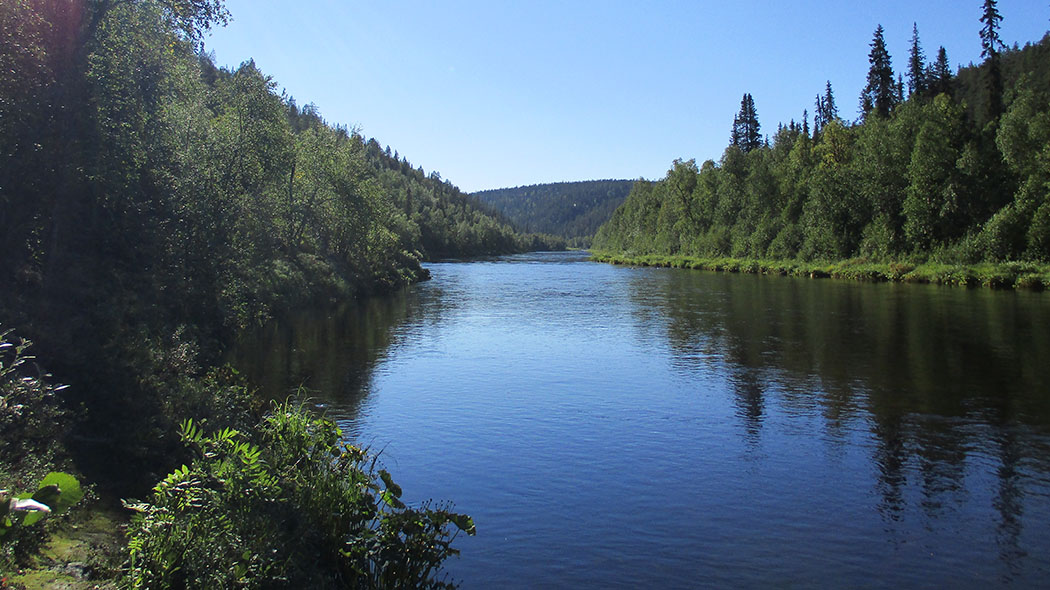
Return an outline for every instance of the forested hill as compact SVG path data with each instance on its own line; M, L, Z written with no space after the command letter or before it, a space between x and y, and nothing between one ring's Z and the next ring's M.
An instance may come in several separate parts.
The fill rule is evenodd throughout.
M425 257L432 259L541 250L560 250L565 248L565 240L541 229L525 227L525 233L519 231L524 225L506 218L471 195L464 193L435 171L427 175L422 168L413 168L412 164L396 152L392 153L389 146L383 149L376 140L370 139L366 144L366 156L374 168L386 193L409 220L419 228L419 237Z
M984 24L975 23L974 39L980 35L986 61L953 74L943 46L928 63L916 29L903 73L895 72L879 26L870 45L868 83L861 93L862 117L854 123L840 117L830 82L817 93L812 127L800 104L801 123L792 121L764 138L759 131L760 98L745 94L729 134L731 142L718 162L676 161L662 181L637 183L624 204L597 233L594 248L627 257L647 255L821 261L854 259L965 264L987 261L1050 261L1050 36L1022 48L1006 49L998 39L999 14L993 1L985 1Z
M95 457L114 456L102 466L142 474L163 472L169 465L177 421L193 416L185 395L172 391L203 375L223 342L240 326L257 324L282 309L335 302L395 288L427 276L419 263L427 257L490 254L558 246L518 232L434 173L427 175L345 127L327 124L314 106L300 107L276 90L277 84L250 60L233 69L217 67L201 48L205 31L229 17L221 0L143 0L134 2L22 0L0 2L0 334L11 328L37 342L34 349L60 380L73 385L62 393L69 406L82 408L72 425L86 433L96 426L114 434Z
M589 181L542 184L484 191L473 193L479 200L504 214L518 226L533 231L559 236L573 241L575 245L587 245L599 226L609 219L614 210L624 201L634 181L624 180L597 180Z

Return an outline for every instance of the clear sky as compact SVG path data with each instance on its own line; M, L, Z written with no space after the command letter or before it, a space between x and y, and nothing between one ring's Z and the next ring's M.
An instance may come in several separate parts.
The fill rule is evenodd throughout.
M882 23L896 73L904 73L914 21L929 62L943 44L954 67L980 61L980 0L893 0L858 3L823 0L776 1L420 0L381 1L339 0L225 0L234 20L205 40L219 64L233 67L250 58L299 104L315 103L328 123L349 125L395 150L428 173L435 171L465 191L574 180L662 177L675 158L718 159L727 145L732 121L744 92L752 93L764 134L814 108L814 99L830 79L842 116L853 119L867 72L869 46L876 26ZM1001 36L1008 45L1039 41L1050 26L1050 0L1000 0Z

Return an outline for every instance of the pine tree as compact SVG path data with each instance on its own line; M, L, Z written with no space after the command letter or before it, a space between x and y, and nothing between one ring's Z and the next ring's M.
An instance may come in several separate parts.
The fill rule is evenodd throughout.
M867 84L861 95L861 110L864 117L873 109L877 116L886 118L896 103L897 88L891 63L891 59L885 44L883 27L879 25L875 32L869 55L870 68L867 79Z
M735 116L731 137L731 144L738 147L746 153L758 148L762 145L762 137L759 131L760 127L753 99L749 93L745 93L742 99L740 112Z
M928 86L927 77L928 75L925 66L925 56L920 44L917 23L913 23L913 34L911 47L909 57L908 84L909 96L925 94Z
M1002 101L1003 85L1000 61L1000 51L1005 47L999 35L998 31L1002 17L997 9L996 0L985 0L982 15L980 20L983 24L980 33L982 49L982 57L986 58L987 70L987 87L988 93L987 114L989 120L996 119L1002 113L1003 107Z

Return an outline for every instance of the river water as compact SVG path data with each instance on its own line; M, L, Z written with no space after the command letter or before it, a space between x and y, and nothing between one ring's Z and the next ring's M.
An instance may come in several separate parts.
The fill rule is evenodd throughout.
M875 284L602 265L571 252L519 255L484 261L428 264L433 279L396 295L325 313L302 314L247 335L230 359L275 396L303 385L355 441L377 450L410 501L451 500L477 522L478 536L456 538L463 555L448 560L447 572L465 588L926 587L1045 586L1050 578L1050 293L1012 292L916 285Z

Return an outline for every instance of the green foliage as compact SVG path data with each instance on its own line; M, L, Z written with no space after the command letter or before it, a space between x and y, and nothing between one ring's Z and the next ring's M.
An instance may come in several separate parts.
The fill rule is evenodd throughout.
M595 252L592 257L596 261L626 265L666 267L722 272L760 274L816 278L830 278L878 282L887 281L963 286L982 286L994 288L1024 288L1040 290L1050 287L1050 266L1044 263L1018 262L966 264L950 262L929 262L916 265L904 262L875 262L865 257L852 258L832 263L791 260L773 260L748 258L651 255L629 257L607 252Z
M885 118L896 105L897 101L897 91L890 56L886 47L883 27L879 24L874 34L869 55L870 68L867 77L867 84L861 94L861 112L865 116L872 112L879 117Z
M472 194L479 200L504 215L519 227L568 239L576 245L586 245L600 225L608 220L630 191L634 181L622 180L598 180L594 181L544 184L483 191Z
M56 374L77 385L61 395L82 409L72 426L86 443L74 450L110 477L133 480L152 470L167 471L175 459L174 425L190 414L222 422L242 422L243 391L200 384L202 367L215 363L223 344L235 331L293 308L342 301L399 288L428 276L420 262L426 257L519 251L549 245L542 237L522 235L432 173L431 177L372 150L378 144L321 119L315 107L298 108L251 60L233 69L220 69L198 50L202 34L228 17L221 0L155 0L130 2L19 0L0 2L0 298L0 318L32 337ZM29 433L6 432L0 446L20 446Z
M762 259L768 256L811 263L862 258L880 261L907 260L970 264L982 261L1050 261L1050 145L1050 59L1050 39L1002 55L1005 79L1016 85L1007 98L1008 107L994 125L956 97L986 97L976 72L990 65L964 69L953 83L942 50L936 68L919 68L918 34L913 31L913 69L917 85L921 69L930 87L902 102L890 96L889 56L880 45L881 27L872 45L870 91L865 93L874 114L853 125L837 118L828 105L834 105L828 84L826 95L817 99L816 132L811 137L796 125L781 126L771 143L746 152L730 144L719 163L707 162L698 170L686 171L678 160L665 178L655 183L637 183L625 202L596 233L594 249L636 259L652 256L698 256L704 259ZM998 278L971 277L974 284L999 284ZM967 282L936 278L930 280L952 283Z
M749 93L745 93L742 98L740 111L734 118L730 144L739 148L746 153L754 150L761 146L762 140L758 118L753 98Z
M928 79L929 75L926 65L924 52L922 50L917 27L917 23L913 23L913 32L908 63L908 82L909 96L916 95L923 95L926 93L929 83Z
M923 120L911 154L911 160L907 167L909 183L906 198L903 203L904 231L912 250L928 251L935 245L942 244L956 237L959 230L964 229L965 225L959 217L960 201L964 195L965 189L958 174L956 164L961 152L962 112L944 95L940 95L923 109Z
M81 500L84 495L77 477L61 472L50 472L34 486L36 491L15 495L9 490L0 488L0 572L9 571L22 562L47 539L47 534L39 524L52 514L57 515L62 514ZM4 473L0 469L0 477Z
M376 458L359 448L341 442L341 433L333 422L313 416L301 408L279 403L254 431L244 432L228 428L208 434L190 419L183 423L180 434L195 456L191 463L175 470L154 487L150 502L131 505L138 512L130 527L128 584L134 588L266 588L289 587L332 588L452 588L452 583L439 578L442 561L459 552L450 545L460 531L475 534L471 518L451 511L447 506L409 508L401 499L402 491L386 470L376 468Z
M12 330L0 330L0 430L4 433L0 440L0 474L5 472L32 471L32 466L22 463L41 464L54 460L58 436L65 430L64 423L67 418L56 393L65 387L56 387L50 383L50 374L44 372L36 365L34 356L27 353L32 345L30 340L15 337Z
M473 256L541 250L561 250L565 248L565 239L549 235L521 233L502 215L491 210L475 196L467 195L435 172L425 176L422 169L414 169L408 160L381 148L377 140L371 139L365 144L366 158L378 175L378 181L391 198L394 207L403 220L403 233L414 235L418 243L415 247L428 259ZM526 221L520 221L510 216L512 221L526 227L526 231L537 230Z

